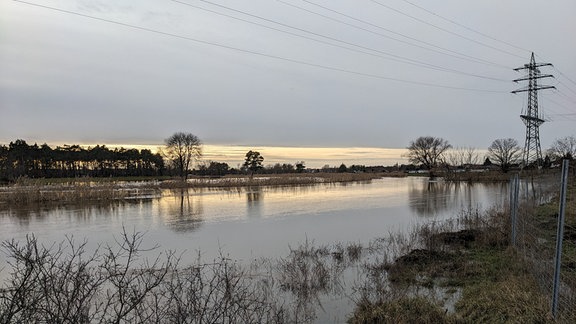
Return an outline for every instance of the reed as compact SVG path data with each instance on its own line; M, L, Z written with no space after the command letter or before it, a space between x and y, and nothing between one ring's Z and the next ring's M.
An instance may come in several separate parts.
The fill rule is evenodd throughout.
M194 187L203 188L207 187L224 188L243 187L266 186L292 186L334 183L359 182L382 178L385 174L379 173L305 173L303 174L285 174L265 175L243 176L228 176L216 178L206 177L195 177L191 178L186 181L179 180L167 181L162 182L161 188L188 187Z
M0 203L12 205L51 202L79 202L95 200L115 200L157 194L159 189L196 188L235 188L269 186L275 187L284 186L303 186L320 184L343 183L370 181L381 177L385 174L375 173L320 173L308 174L299 174L260 175L250 176L228 176L216 178L204 177L194 177L186 180L176 179L129 178L125 180L113 178L77 178L55 179L39 179L21 178L12 185L0 187Z
M0 188L0 203L4 203L10 205L23 205L35 203L46 203L57 202L61 203L95 201L106 201L123 199L145 195L157 194L157 190L151 187L138 187L122 186L112 183L100 183L96 184L87 182L80 182L72 184L63 184L43 185L39 186L33 185L16 185Z

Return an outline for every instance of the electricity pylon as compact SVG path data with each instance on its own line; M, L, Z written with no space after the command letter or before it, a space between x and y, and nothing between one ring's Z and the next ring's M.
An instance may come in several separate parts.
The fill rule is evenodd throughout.
M535 162L539 168L542 164L542 157L539 133L539 126L545 121L541 117L538 110L538 90L549 89L555 89L555 86L545 85L538 85L537 80L542 78L553 77L553 75L545 74L541 74L539 68L543 66L552 66L551 63L535 63L534 53L532 53L530 63L526 64L522 67L514 69L515 71L528 70L527 76L514 80L514 82L524 81L528 81L528 86L511 92L515 94L521 92L528 92L528 101L527 110L520 116L526 126L526 134L525 143L523 151L523 167L528 166L531 162Z

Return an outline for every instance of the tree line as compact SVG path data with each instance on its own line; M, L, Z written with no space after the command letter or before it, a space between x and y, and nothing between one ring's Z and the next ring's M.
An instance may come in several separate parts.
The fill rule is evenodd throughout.
M159 153L154 154L148 148L143 150L119 148L111 149L103 145L86 148L76 145L64 145L53 148L46 144L39 145L35 144L31 145L20 139L6 145L0 145L0 180L11 181L20 177L43 178L82 177L112 177L135 176L162 176L166 171L163 157Z
M307 168L302 160L293 165L288 163L263 166L264 157L257 151L250 151L246 153L244 164L238 169L231 168L227 163L211 161L197 164L202 155L202 141L196 136L189 133L177 132L165 140L165 146L157 154L148 149L141 150L120 148L110 149L103 145L86 148L76 145L66 145L52 148L46 144L39 145L35 144L31 145L20 139L5 145L0 145L0 181L13 181L21 177L40 178L85 177L120 177L177 175L185 179L190 174L205 176L223 176L227 174L284 173L302 173ZM474 148L455 148L445 139L429 136L422 136L410 142L405 156L411 164L398 169L407 170L420 168L430 170L440 167L454 167L461 168L478 164L481 159ZM507 138L494 140L488 149L483 165L488 166L495 163L504 173L521 162L522 150L515 139ZM541 166L549 166L554 159L564 158L573 159L576 155L576 138L569 136L557 140L552 144L544 161L536 161ZM322 168L326 171L339 172L370 172L371 169L364 166L353 166L348 168L343 164L338 168Z
M79 145L64 145L53 148L46 144L28 144L25 140L19 139L6 145L0 145L0 182L12 182L22 177L37 178L115 177L160 176L178 176L185 178L191 174L203 176L222 176L230 174L279 173L292 173L303 172L305 168L304 162L298 162L294 165L287 163L277 163L271 166L263 166L264 157L258 151L249 151L242 166L237 169L231 168L227 163L212 161L197 163L202 156L202 141L196 136L189 133L178 132L164 140L165 144L157 154L148 149L143 150L119 148L111 149L103 145L85 148Z
M446 168L455 167L461 168L479 164L480 157L474 148L458 148L454 149L448 141L442 138L429 136L422 136L411 142L407 148L406 156L410 162L424 169L429 170L444 167ZM495 139L488 148L483 164L485 166L497 165L502 172L508 172L511 168L521 166L522 160L522 149L516 140L511 138ZM530 165L522 165L526 168L544 167L551 167L553 160L564 159L568 159L572 160L576 155L576 138L572 136L556 139L551 146L546 152L546 156L540 161L530 161Z

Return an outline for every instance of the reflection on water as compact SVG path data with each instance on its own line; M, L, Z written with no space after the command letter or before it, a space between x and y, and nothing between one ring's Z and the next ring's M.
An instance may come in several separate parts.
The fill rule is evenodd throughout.
M26 235L34 233L40 242L50 245L54 242L61 242L65 235L73 235L78 239L86 239L94 250L100 244L114 243L122 228L146 233L147 245L160 245L162 250L182 252L181 264L185 265L197 260L198 255L209 262L224 255L239 262L250 263L253 259L282 257L290 253L289 248L309 241L320 246L331 246L337 242L363 244L394 231L405 229L417 222L433 217L439 220L456 216L462 209L479 207L486 208L507 198L507 184L478 184L431 182L426 178L387 178L360 183L271 187L257 187L226 189L167 189L154 196L124 200L75 204L40 204L24 206L0 206L0 240L25 240ZM322 301L327 314L346 312L339 301ZM6 264L5 255L0 253L0 270Z
M261 202L264 197L261 187L249 187L246 193L247 211L248 216L253 217L262 217L262 206Z
M487 208L486 203L497 204L502 204L502 199L506 199L508 192L508 183L469 183L455 182L433 181L425 181L420 183L413 183L408 192L410 208L415 211L417 215L425 217L435 217L448 211L459 211L476 209L482 207ZM499 199L490 199L490 195L494 198L501 198Z
M386 178L369 182L357 183L299 186L234 188L230 189L181 189L163 190L159 195L127 200L61 205L0 206L0 238L22 240L28 233L34 233L41 243L61 242L65 235L74 234L77 239L87 238L94 249L100 244L112 243L125 226L128 231L146 232L147 246L159 244L162 250L172 250L181 253L181 266L200 260L209 263L223 257L248 265L254 264L255 260L265 263L265 258L281 258L279 265L273 268L281 271L278 280L283 292L297 304L297 313L318 312L318 322L341 322L352 310L351 290L343 283L351 283L359 277L351 269L354 247L368 246L370 242L404 226L413 226L416 222L455 217L463 210L488 208L495 204L502 205L508 197L508 183L483 184L432 182L425 178ZM0 271L6 264L5 256L0 252ZM370 269L359 265L358 269ZM300 246L297 250L289 247Z
M167 228L178 233L192 232L200 230L203 223L265 218L290 215L315 215L323 213L337 213L348 210L351 217L364 209L380 209L384 213L386 208L408 206L411 214L422 217L437 217L465 209L477 208L481 205L487 207L507 197L507 183L483 184L430 181L424 178L404 178L402 179L385 179L369 182L320 185L240 188L224 190L212 189L166 189L158 197L139 198L117 201L108 201L61 205L57 204L36 204L16 207L6 206L0 207L1 228L11 228L19 232L33 231L38 224L59 222L72 223L78 226L89 226L107 219L123 219L124 224L132 218L140 218L148 216L155 221L160 221ZM10 233L4 230L2 234L5 238ZM394 215L381 215L385 217Z
M486 208L507 198L507 184L479 184L432 182L425 178L387 178L361 183L296 186L236 188L232 189L167 189L154 196L117 201L98 202L79 204L40 204L25 206L0 206L0 239L21 239L31 232L49 241L60 241L64 235L73 234L77 237L92 238L98 242L113 241L113 236L121 232L122 227L147 232L150 239L154 240L164 248L178 250L183 248L200 250L210 257L217 255L222 247L232 256L241 259L263 254L267 256L283 254L289 245L294 245L307 239L312 239L319 243L331 244L335 242L363 242L402 227L408 226L423 218L433 217L439 219L456 216L462 209L477 208Z
M161 199L161 213L167 227L176 232L189 232L197 230L201 227L203 220L202 215L203 213L202 200L200 195L196 195L190 190L192 189L183 188L179 189L172 189L169 196Z

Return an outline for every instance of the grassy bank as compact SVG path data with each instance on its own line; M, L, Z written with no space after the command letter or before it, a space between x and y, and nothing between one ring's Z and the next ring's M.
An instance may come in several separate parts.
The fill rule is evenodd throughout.
M389 284L369 282L364 285L369 288L363 293L349 322L354 323L537 323L553 322L550 316L550 305L530 273L528 266L516 252L508 246L507 216L493 209L487 216L475 215L465 215L458 223L430 224L420 227L409 240L403 239L398 250L409 251L397 257L384 257L378 262L367 265L371 269L378 269ZM374 275L372 281L384 280Z
M382 250L388 252L366 266L373 275L368 275L362 295L353 314L349 319L349 323L576 323L573 292L576 288L576 177L569 178L561 276L560 314L555 320L551 311L553 266L558 218L558 199L554 198L543 204L538 203L539 199L530 193L530 200L521 206L515 248L510 245L511 224L508 211L492 210L486 213L468 212L454 221L440 224L432 223L421 226L410 235L392 240L393 244Z

